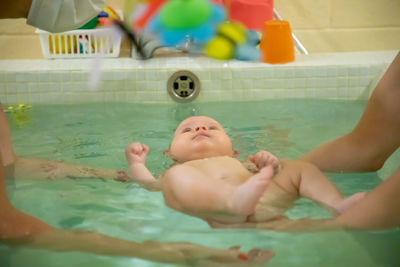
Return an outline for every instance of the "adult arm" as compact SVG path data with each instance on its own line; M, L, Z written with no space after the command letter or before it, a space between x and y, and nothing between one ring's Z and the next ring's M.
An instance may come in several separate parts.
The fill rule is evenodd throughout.
M51 226L45 223L38 219L27 214L21 212L14 207L8 199L8 195L6 190L5 179L5 174L3 162L1 152L0 154L0 239L13 238L19 238L33 235L41 233L53 229Z
M300 158L313 163L324 171L339 171L352 172L375 171L381 168L386 160L400 145L400 52L396 57L385 73L372 94L368 102L365 110L360 120L354 129L350 133L329 142L315 149Z
M1 103L0 104L0 153L2 157L4 166L8 166L14 164L15 161L17 157L13 149L11 138L11 132L4 112Z
M3 159L3 163L6 169L6 177L11 176L15 177L16 179L23 178L41 179L76 178L93 178L112 179L125 182L127 177L124 171L111 170L73 164L45 159L19 157L15 154L12 143L10 128L0 103L0 153Z
M111 179L123 182L127 181L127 177L125 172L116 170L106 169L68 163L66 162L57 161L45 159L33 158L17 157L14 166L14 177L17 179L23 178L32 179L61 179L65 178L74 179Z
M160 242L146 241L139 243L112 237L99 233L81 231L53 230L33 237L22 239L9 239L4 242L11 246L22 246L32 248L46 249L65 252L70 251L79 251L109 256L141 258L147 260L166 263L187 265L194 266L249 266L266 262L274 255L271 252L254 249L246 253L242 253L235 248L229 249L221 249L211 248L187 242Z
M374 229L392 228L400 226L400 167L397 171L384 181L376 188L368 194L361 200L343 213L335 219L336 222L344 227L349 228Z
M269 251L253 250L246 254L242 253L235 249L229 250L210 248L186 242L154 242L148 241L140 243L124 240L108 236L100 233L81 231L77 231L59 230L34 217L15 209L8 199L5 184L5 179L3 163L0 154L0 242L12 246L18 246L34 248L47 249L57 251L81 251L103 255L129 257L135 257L160 262L182 264L196 264L206 266L232 264L232 266L238 265L245 266L258 263L264 263L274 255Z

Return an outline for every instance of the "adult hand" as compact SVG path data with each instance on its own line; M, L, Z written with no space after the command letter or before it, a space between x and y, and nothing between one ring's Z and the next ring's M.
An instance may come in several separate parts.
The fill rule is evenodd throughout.
M160 261L165 262L184 264L192 266L251 266L257 264L267 263L274 255L272 252L258 249L253 249L246 253L239 252L239 247L234 247L225 250L206 247L186 242L174 242L160 243L151 241L147 241L142 245L151 247L155 250L153 252L153 257Z

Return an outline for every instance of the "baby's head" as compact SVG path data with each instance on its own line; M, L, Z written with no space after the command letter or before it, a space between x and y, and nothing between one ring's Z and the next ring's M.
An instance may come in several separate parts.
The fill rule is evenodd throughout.
M235 156L230 139L226 134L222 126L212 118L204 116L194 116L186 119L180 123L175 132L170 148L167 152L168 156L177 162L182 163L187 161L219 156Z

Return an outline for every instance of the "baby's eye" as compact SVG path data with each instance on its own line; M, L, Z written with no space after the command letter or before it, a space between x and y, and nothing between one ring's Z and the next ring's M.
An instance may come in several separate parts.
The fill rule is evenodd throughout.
M211 126L210 125L209 130L218 130L218 127L216 126Z
M191 128L186 128L182 130L182 133L190 132L191 130Z

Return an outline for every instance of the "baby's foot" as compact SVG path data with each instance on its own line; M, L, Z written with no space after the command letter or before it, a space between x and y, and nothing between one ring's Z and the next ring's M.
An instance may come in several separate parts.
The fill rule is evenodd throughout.
M343 213L345 211L351 207L355 204L360 200L366 196L367 192L358 192L360 193L356 193L344 199L336 205L335 206L336 212L339 214Z
M253 213L258 202L265 190L265 189L271 180L273 176L273 168L270 166L268 166L263 168L256 174L252 176L243 184L236 188L230 200L229 207L233 212L245 215L249 215Z

